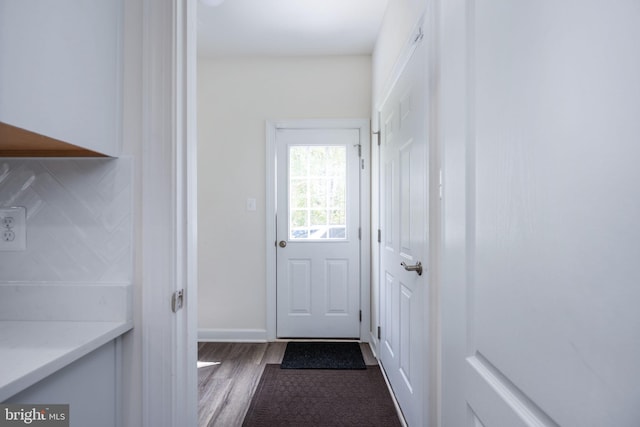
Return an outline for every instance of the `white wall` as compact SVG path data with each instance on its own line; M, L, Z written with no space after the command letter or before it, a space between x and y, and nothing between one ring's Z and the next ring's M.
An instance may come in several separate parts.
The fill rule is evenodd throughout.
M398 58L412 30L423 14L427 4L426 0L390 0L379 32L372 57L373 69L372 75L373 81L373 90L374 124L376 124L375 107L387 93L389 79Z
M371 110L371 58L367 56L336 56L332 57L272 58L259 57L216 59L200 59L198 69L198 106L199 132L198 155L199 301L198 305L200 338L212 339L265 339L266 322L265 207L265 120L270 119L322 118L368 118ZM246 201L249 197L257 199L257 211L246 211Z

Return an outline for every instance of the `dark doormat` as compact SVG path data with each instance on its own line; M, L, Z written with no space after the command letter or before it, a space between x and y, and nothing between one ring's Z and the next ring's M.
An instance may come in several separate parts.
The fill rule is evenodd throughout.
M357 342L288 342L286 349L281 365L282 369L366 369L360 346Z
M243 427L275 427L286 426L297 427L342 426L393 427L401 425L390 394L379 367L371 365L364 370L283 370L277 365L267 364L265 368L243 423Z

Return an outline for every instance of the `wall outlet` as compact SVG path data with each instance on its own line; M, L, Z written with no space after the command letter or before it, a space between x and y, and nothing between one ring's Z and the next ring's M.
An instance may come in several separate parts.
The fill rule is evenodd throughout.
M0 251L22 251L26 250L26 209L23 207L12 207L10 208L0 208Z

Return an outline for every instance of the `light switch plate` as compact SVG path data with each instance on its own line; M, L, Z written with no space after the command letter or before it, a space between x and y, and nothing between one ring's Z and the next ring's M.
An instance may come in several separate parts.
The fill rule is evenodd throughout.
M26 209L23 207L11 207L9 208L0 208L0 251L26 251Z
M247 202L246 207L247 211L256 211L256 199L254 198L247 198Z

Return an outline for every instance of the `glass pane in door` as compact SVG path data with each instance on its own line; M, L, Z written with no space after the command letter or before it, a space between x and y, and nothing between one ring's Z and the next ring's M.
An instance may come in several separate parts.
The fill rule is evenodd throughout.
M347 176L346 151L346 146L295 145L289 147L289 240L343 240L347 238L346 217L346 180Z

